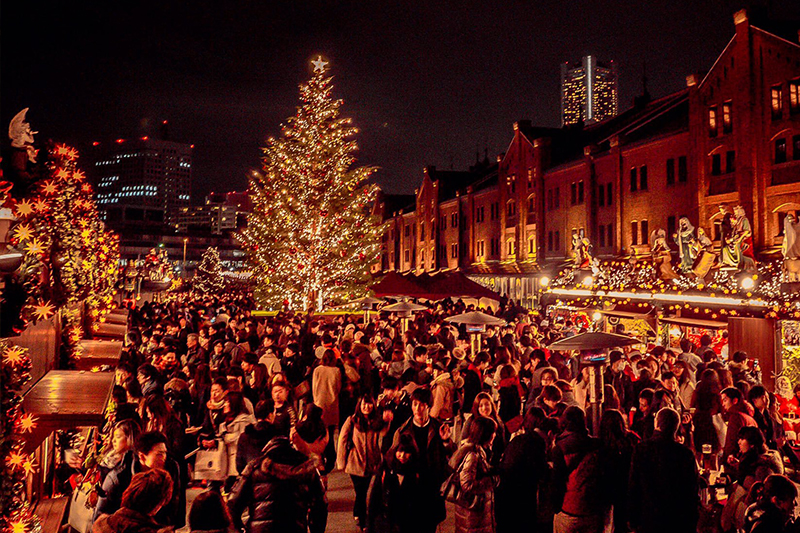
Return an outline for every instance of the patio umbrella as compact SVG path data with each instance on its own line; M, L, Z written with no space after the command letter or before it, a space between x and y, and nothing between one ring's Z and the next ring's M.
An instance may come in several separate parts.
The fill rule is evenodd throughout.
M641 341L632 337L622 335L600 332L586 332L559 340L549 345L548 349L561 351L572 350L598 350L631 345L643 343Z

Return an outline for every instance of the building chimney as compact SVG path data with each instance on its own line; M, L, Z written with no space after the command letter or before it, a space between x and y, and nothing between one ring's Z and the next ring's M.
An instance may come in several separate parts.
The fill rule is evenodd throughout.
M743 9L736 12L733 17L734 19L734 24L737 26L743 23L747 23L748 19L747 10Z

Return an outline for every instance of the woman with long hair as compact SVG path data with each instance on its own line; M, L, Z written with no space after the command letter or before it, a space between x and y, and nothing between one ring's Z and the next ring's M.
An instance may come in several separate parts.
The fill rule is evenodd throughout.
M457 477L458 491L461 496L455 506L455 533L470 533L474 532L493 533L496 529L494 514L494 491L498 480L488 460L488 451L497 431L497 425L492 419L480 416L473 421L459 448L450 460L450 465Z
M604 492L608 497L608 505L613 514L614 531L621 532L627 531L628 509L627 489L633 452L640 439L637 435L627 429L624 416L620 411L611 409L603 412L600 424L599 435L601 445L600 456L604 478Z
M384 422L376 407L376 402L370 394L365 394L357 402L354 414L347 418L340 431L337 458L337 467L343 470L350 475L356 495L353 510L354 518L360 528L366 527L366 506L367 492L372 475L378 472L381 465L381 441L385 434L388 427Z
M681 360L676 360L672 367L672 371L678 382L678 394L684 406L690 406L695 387L693 380L693 373L690 366L687 361Z
M232 530L232 520L227 506L220 493L209 490L201 493L194 499L188 517L188 522L191 533L230 533Z
M239 439L244 432L247 426L256 423L255 417L246 409L243 393L236 391L229 391L226 396L223 409L224 415L224 421L220 424L217 437L221 438L226 448L228 459L228 478L226 481L226 488L230 489L239 473L236 464L236 457Z
M167 439L167 443L168 451L175 457L182 457L183 447L183 441L185 434L185 426L172 407L162 395L152 395L146 397L144 401L144 409L146 424L144 429L147 431L160 431Z
M462 438L469 434L471 426L476 419L482 416L491 419L495 422L497 429L497 434L491 445L489 457L491 464L497 465L501 459L509 436L501 419L496 404L489 393L481 392L476 395L471 408L470 416L465 423L461 431Z

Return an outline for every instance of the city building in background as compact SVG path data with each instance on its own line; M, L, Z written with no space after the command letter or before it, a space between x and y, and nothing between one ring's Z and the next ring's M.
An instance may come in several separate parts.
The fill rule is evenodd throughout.
M201 205L181 208L174 225L178 233L184 233L191 229L207 230L214 234L220 234L246 227L247 214L251 211L251 204L248 193L235 191L224 193L212 193L206 196L205 203Z
M190 200L193 145L146 137L134 139L120 139L105 143L93 142L91 177L95 187L96 199L101 216L111 228L122 230L125 226L148 227L175 224L181 209L190 205Z
M588 124L605 120L615 116L618 112L618 79L616 65L613 61L606 63L601 62L595 57L590 55L582 58L581 62L573 63L567 62L561 65L561 106L562 126L576 125L580 123Z
M705 75L688 75L685 89L656 99L637 98L635 106L603 122L586 123L583 128L535 128L527 121L515 122L510 147L489 166L488 161L465 172L440 171L432 167L426 168L414 202L378 202L377 208L387 222L382 261L375 269L422 274L455 268L511 299L531 306L539 293L543 277L551 277L573 257L573 244L583 236L591 242L595 258L639 260L650 256L653 233L662 228L675 254L674 236L684 216L694 228L702 228L715 247L720 248L724 218L740 205L751 223L753 244L758 257L780 256L785 216L800 214L800 46L797 33L780 35L753 25L744 10L734 15L735 35Z

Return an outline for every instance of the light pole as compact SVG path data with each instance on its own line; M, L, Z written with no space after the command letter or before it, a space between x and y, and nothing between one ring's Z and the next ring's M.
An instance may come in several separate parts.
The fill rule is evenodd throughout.
M183 278L186 279L186 258L187 248L188 238L184 238L183 241L183 262L182 260L183 268Z

